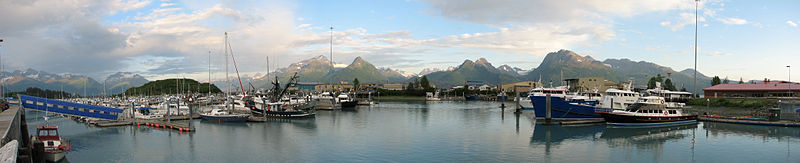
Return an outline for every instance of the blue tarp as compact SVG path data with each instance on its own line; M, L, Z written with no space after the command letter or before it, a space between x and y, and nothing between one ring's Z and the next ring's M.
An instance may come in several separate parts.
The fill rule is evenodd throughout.
M137 109L142 110L147 110L152 109L154 108L148 107L141 107Z

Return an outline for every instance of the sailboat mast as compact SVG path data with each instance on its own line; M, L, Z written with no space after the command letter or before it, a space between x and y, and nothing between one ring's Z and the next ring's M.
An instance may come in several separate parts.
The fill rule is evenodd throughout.
M228 85L229 86L226 89L227 94L226 92L225 96L227 102L230 95L230 91L231 86L228 74L228 46L227 41L228 43L228 36L226 31L225 33L224 43L225 57L225 68L226 76L225 74L226 82Z
M209 58L208 61L208 71L209 69L208 78L208 95L210 98L211 94L211 51L209 51L208 54L209 54L208 57Z
M240 85L240 88L242 92L243 98L243 102L246 102L246 96L245 92L243 88L243 84L242 84L240 76L238 71L238 67L236 63L236 61L234 55L232 51L232 47L231 47L229 42L228 41L227 45L229 49L231 56L232 61L233 59L234 66L236 73L238 81Z

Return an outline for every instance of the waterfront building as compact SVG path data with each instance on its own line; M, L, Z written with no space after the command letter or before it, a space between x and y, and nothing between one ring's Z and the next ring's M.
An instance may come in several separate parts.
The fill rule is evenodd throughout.
M586 78L581 78L565 79L569 86L569 91L574 92L584 92L588 91L591 92L596 91L600 93L604 92L610 88L619 88L620 83L606 80L602 77L584 77Z
M513 92L519 92L524 93L528 92L534 88L538 87L542 87L540 82L532 81L521 81L519 82L509 83L498 85L497 89L501 91L502 92L512 93Z
M404 86L406 85L402 84L383 84L381 88L383 89L390 90L404 90Z
M480 91L490 90L493 88L484 82L480 81L465 81L465 85L466 85L468 90L482 90Z
M760 98L776 98L797 97L800 90L800 84L786 81L774 81L766 80L760 83L726 84L720 84L707 88L703 89L705 94L704 94L706 98L714 98L737 97Z
M315 90L318 91L324 91L328 92L333 91L349 91L353 89L353 85L351 84L319 84L315 86Z
M320 84L318 83L298 83L294 86L299 90L308 91L312 91L316 90L316 86Z

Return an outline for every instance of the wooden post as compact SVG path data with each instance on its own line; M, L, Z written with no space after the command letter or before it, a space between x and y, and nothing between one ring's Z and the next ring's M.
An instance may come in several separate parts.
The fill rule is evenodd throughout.
M546 94L546 114L545 119L547 124L550 124L551 120L551 94Z
M195 105L194 101L191 97L189 100L189 113L188 117L189 119L188 123L189 129L192 129L193 116L193 112Z

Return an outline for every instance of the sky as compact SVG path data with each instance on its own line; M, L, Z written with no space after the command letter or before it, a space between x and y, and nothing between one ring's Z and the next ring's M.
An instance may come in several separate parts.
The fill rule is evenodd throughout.
M458 65L467 59L485 58L496 66L505 64L524 69L536 68L548 53L566 49L598 60L627 58L636 61L648 61L680 71L694 66L695 7L698 8L698 38L697 69L706 75L748 80L770 79L786 80L790 75L790 66L800 67L800 44L800 1L788 0L765 1L691 0L436 0L382 0L378 1L312 0L289 1L279 0L226 0L222 1L138 0L0 0L0 53L6 71L32 68L53 73L83 74L99 79L119 71L138 73L152 80L181 76L204 80L208 78L210 69L212 78L224 77L225 68L224 39L227 32L238 70L243 76L267 72L267 56L272 70L319 55L330 56L331 37L333 37L333 62L348 64L358 55L377 66L416 73L425 68L445 68ZM790 76L800 79L800 69L796 69Z

